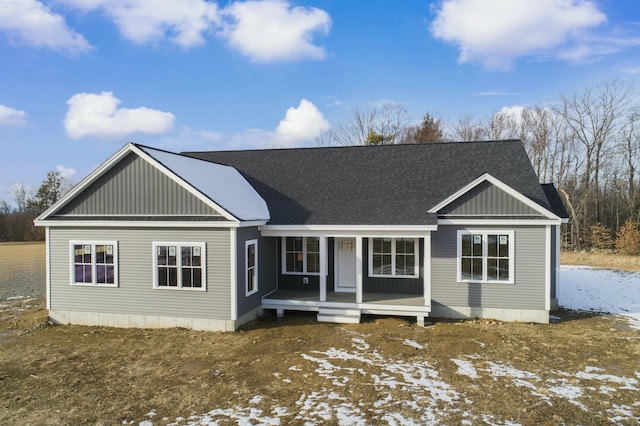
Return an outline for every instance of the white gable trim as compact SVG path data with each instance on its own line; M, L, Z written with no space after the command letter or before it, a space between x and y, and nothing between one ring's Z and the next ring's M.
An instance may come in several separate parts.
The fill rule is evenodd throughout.
M555 219L560 220L560 218L552 212L522 194L488 173L485 173L462 188L429 210L428 213L436 213L440 210L471 190L480 184L486 181L490 183L505 192L509 195L546 217L550 219Z
M92 172L53 205L34 220L35 226L43 226L48 217L63 207L80 193L88 187L120 161L128 154L132 152L149 163L200 200L213 209L226 219L234 223L240 223L238 219L199 191L187 182L132 143L128 143Z

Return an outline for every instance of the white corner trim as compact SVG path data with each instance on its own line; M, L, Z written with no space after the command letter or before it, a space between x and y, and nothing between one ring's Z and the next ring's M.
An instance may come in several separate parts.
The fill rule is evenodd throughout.
M233 228L230 231L230 282L231 287L230 290L230 299L231 320L233 321L237 320L238 316L237 311L237 272L237 229Z
M431 234L430 232L425 235L423 239L424 249L423 271L424 277L423 276L424 282L423 286L424 288L424 295L425 305L431 306L431 240Z
M486 181L497 187L509 195L548 218L551 219L561 220L557 215L543 207L488 173L485 173L474 180L430 209L427 213L436 213L443 208L480 184Z
M551 225L547 225L545 228L545 309L548 311L551 307L551 247Z
M46 272L45 270L46 280L45 284L46 288L45 290L46 296L46 309L51 311L51 284L50 261L50 228L46 226L45 231L45 252L46 260L45 258L46 266Z

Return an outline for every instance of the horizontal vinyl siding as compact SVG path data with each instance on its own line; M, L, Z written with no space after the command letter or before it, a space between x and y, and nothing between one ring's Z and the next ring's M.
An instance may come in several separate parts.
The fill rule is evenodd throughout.
M515 238L515 284L491 283L467 283L457 282L457 231L466 228L457 226L440 226L437 231L432 233L432 278L431 282L432 302L437 305L460 307L477 307L511 309L545 309L545 226L488 227L469 227L467 229L499 230L513 230Z
M276 257L275 255L277 238L260 237L260 233L257 227L237 228L237 305L239 317L260 306L262 297L275 289L276 283ZM245 281L246 269L246 263L245 242L253 239L258 239L258 291L250 296L246 296L246 285Z
M182 229L178 230L158 229L101 229L51 228L51 309L86 312L171 316L216 319L230 319L230 296L231 288L230 265L230 231L226 229ZM174 242L206 242L207 270L207 291L158 289L153 289L153 241ZM84 286L70 285L70 240L92 241L97 240L118 241L119 287L110 287Z
M452 215L533 215L539 216L540 214L530 207L488 182L483 182L441 210L439 214Z
M57 213L61 215L156 215L219 215L219 214L173 180L134 153L130 153Z

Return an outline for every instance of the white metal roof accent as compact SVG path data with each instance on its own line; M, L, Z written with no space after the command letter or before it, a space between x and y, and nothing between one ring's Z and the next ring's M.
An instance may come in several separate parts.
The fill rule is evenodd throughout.
M270 220L270 215L267 205L264 200L237 170L231 167L147 147L138 146L138 148L153 158L235 217L241 221L258 220Z

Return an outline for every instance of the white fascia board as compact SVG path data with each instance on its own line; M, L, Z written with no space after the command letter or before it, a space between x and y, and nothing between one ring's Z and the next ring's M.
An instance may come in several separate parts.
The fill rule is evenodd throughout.
M110 220L106 221L102 220L95 221L89 220L34 220L34 226L48 226L52 228L77 227L86 228L119 228L123 227L134 228L237 228L243 226L259 226L262 222L255 222L253 225L243 224L239 222L213 221L126 221Z
M349 237L364 236L415 237L422 237L425 232L435 231L438 225L338 225L267 225L259 227L262 236L280 237L293 236L342 236Z
M559 225L562 221L559 219L542 219L538 220L534 219L438 219L438 225L468 225L472 226L479 225L494 225L499 226L503 225L507 226L520 225Z
M228 220L231 221L239 222L237 218L195 188L183 179L147 153L134 145L132 145L132 151L151 164L179 185L210 207L219 213Z
M100 177L114 165L123 158L130 152L132 152L135 147L134 143L128 143L119 150L83 179L77 184L59 200L41 214L33 221L36 226L44 226L37 223L38 222L44 220L54 212L58 210L66 204Z
M560 219L557 215L535 202L488 173L485 173L468 184L435 206L428 210L429 213L436 213L443 208L471 190L483 182L487 181L500 189L519 201L530 207L539 213L550 219Z

